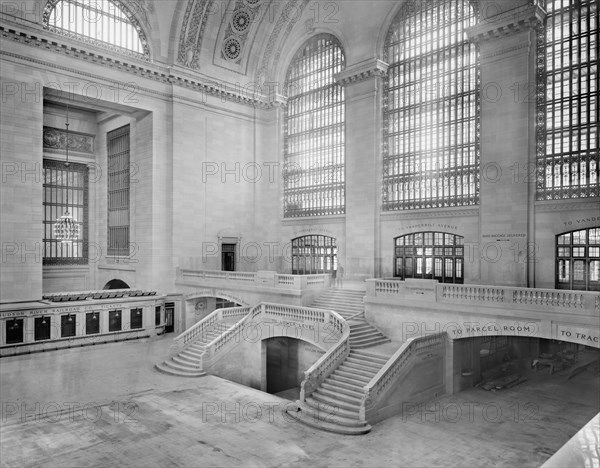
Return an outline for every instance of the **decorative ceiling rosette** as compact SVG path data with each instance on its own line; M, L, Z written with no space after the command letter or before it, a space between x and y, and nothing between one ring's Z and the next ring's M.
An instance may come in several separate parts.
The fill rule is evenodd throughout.
M222 58L236 64L240 64L243 49L246 45L251 27L253 21L259 21L261 9L259 7L264 0L238 0L235 5L225 33L221 50Z

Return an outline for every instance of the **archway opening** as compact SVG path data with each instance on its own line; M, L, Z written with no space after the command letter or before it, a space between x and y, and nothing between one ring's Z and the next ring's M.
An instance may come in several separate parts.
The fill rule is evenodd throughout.
M102 289L106 290L115 289L130 289L129 285L123 281L119 279L114 279L106 283Z
M308 367L304 368L302 356L304 343L300 340L286 337L277 337L267 339L263 341L264 350L266 357L265 375L266 379L266 393L275 394L283 398L294 400L298 399L300 390L300 385L304 376L304 372Z

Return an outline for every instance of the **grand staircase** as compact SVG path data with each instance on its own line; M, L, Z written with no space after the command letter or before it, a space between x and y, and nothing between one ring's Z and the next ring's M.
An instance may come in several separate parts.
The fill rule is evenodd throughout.
M349 321L350 329L350 344L352 349L363 349L389 342L391 340L366 320L364 316L363 291L346 289L330 289L321 295L313 302L312 307L328 309L333 310Z
M201 367L201 361L206 345L218 337L233 325L233 322L222 321L217 323L201 336L192 344L186 347L183 351L161 363L158 363L154 366L160 371L167 374L186 377L199 377L206 374Z
M359 420L359 410L364 394L364 388L386 363L390 356L365 349L392 341L366 320L364 316L363 291L344 289L330 289L321 295L313 302L312 307L333 310L349 321L350 329L350 353L345 359L320 385L304 402L298 401L296 411L288 410L289 414L307 425L339 434L357 435L369 432L371 427L367 422Z
M388 360L387 356L380 355L362 350L352 350L348 356L328 378L307 398L305 403L298 402L296 412L288 411L289 414L307 425L339 434L356 435L368 433L372 427L365 421L359 420L359 409L364 394L363 387L372 379Z

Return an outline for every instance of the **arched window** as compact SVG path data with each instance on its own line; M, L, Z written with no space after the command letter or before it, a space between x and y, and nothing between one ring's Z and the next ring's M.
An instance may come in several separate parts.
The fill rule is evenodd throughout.
M599 37L597 0L566 1L562 0L546 0L547 15L545 28L541 28L538 35L538 60L537 167L537 200L543 200L600 196L598 125L598 41Z
M330 273L337 270L337 252L336 239L331 237L318 235L309 235L307 236L299 237L292 240L292 274L317 274Z
M383 116L383 210L396 210L474 205L479 202L479 70L477 46L469 42L464 29L476 23L476 13L468 0L419 1L409 0L400 10L388 32L385 45L385 61L390 64L384 85Z
M310 39L298 50L287 71L286 86L288 97L284 120L284 217L296 217L343 214L345 210L345 117L344 88L335 82L334 75L343 70L345 61L342 49L336 38L327 34L321 34Z
M464 283L464 237L452 234L439 232L421 232L406 235L395 238L395 253L394 276L403 279L409 278L434 279L444 283Z
M49 0L45 6L43 24L46 29L81 40L122 52L149 57L149 49L145 35L134 15L128 9L125 3L118 0Z
M556 245L556 289L562 289L591 290L600 291L600 227L569 232L557 236Z

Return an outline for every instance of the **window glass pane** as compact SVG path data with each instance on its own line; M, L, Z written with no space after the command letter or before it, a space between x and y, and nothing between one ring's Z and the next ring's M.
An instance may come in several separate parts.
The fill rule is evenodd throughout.
M558 281L562 283L568 283L570 278L570 271L569 269L570 265L570 261L568 260L559 260L558 275Z
M84 0L60 0L51 11L45 13L44 26L52 31L85 40L91 40L97 45L108 45L115 46L121 49L143 55L149 55L144 32L120 9L126 6L120 1L118 7L109 0L96 1Z
M121 311L119 310L115 310L113 311L109 311L109 331L111 332L116 331L120 331L121 329Z
M443 282L462 282L463 247L426 247L395 247L395 276L400 277L435 278ZM419 244L431 242L443 244L444 233L430 233L415 233L399 237L394 240L394 245L403 244ZM449 235L449 243L462 244L464 239L460 236ZM460 274L454 272L455 264L460 270Z
M477 13L471 2L460 0L442 0L434 2L408 2L398 13L388 31L384 50L386 62L390 64L387 77L384 81L384 114L383 187L383 210L395 210L478 204L479 184L478 170L479 160L479 101L479 75L477 46L468 40L465 28L476 24Z
M95 334L99 333L100 312L92 312L90 313L86 313L86 333L87 335L91 334Z
M46 340L50 339L51 317L36 317L34 321L34 340L37 341L42 340Z
M598 144L595 134L598 120L591 117L596 113L597 97L595 90L598 81L596 59L598 29L596 0L584 0L580 2L568 2L560 0L546 0L547 19L545 28L539 28L538 41L538 90L538 124L546 126L538 131L537 172L537 200L591 197L600 196L599 183L596 171L597 151L589 151Z
M320 34L308 40L299 50L293 59L287 73L286 88L288 100L284 116L284 217L296 217L345 214L345 89L333 77L344 69L345 58L339 42L332 35Z
M61 337L68 337L75 336L76 332L76 315L72 314L66 315L61 315Z
M573 280L576 281L584 281L584 268L585 262L581 260L577 260L573 262Z
M592 282L600 282L600 261L598 260L594 260L590 261L590 266L589 281Z

